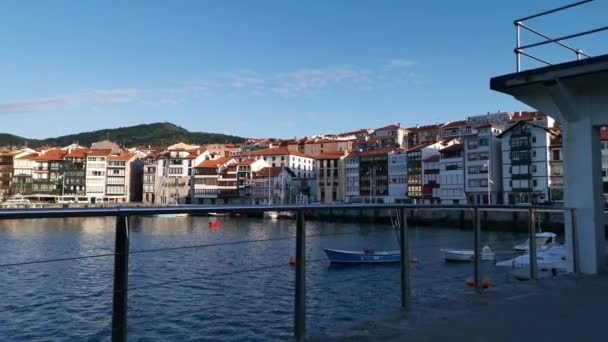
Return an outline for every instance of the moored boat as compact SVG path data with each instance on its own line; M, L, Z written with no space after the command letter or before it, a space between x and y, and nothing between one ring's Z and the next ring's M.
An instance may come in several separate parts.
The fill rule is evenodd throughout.
M474 260L475 254L474 250L462 249L441 249L445 261L470 261ZM494 252L493 252L489 246L484 246L482 250L482 260L494 260L495 256Z
M154 215L155 217L160 218L173 218L186 217L190 216L186 213L178 213L176 214L160 214Z
M536 233L536 242L537 250L544 250L555 244L557 244L555 240L556 240L556 234L549 232L542 232L540 233ZM523 253L527 253L529 249L530 243L529 239L525 242L514 246L513 250L517 252Z
M230 214L226 212L209 212L208 215L211 216L220 217L225 216L229 216Z
M385 263L400 262L400 250L382 251L376 251L371 249L367 249L360 251L355 251L337 250L324 248L327 257L331 263Z
M279 213L276 211L265 211L264 213L264 217L273 219L277 219L279 217Z
M544 250L536 253L537 266L540 271L555 269L561 271L566 271L568 266L567 255L567 250L561 245L556 244L548 247ZM530 254L528 253L523 255L520 255L512 259L503 261L496 263L496 266L502 267L523 268L529 268L530 264Z

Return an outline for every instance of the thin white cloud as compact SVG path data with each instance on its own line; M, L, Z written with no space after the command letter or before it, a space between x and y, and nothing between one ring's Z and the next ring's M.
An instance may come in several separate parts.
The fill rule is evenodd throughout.
M76 104L76 99L69 96L58 96L54 97L49 97L35 98L11 101L4 102L0 103L0 114L12 114L33 112L46 111L67 108Z
M58 96L26 99L2 102L0 102L0 114L6 114L29 113L59 110L73 108L85 104L103 104L126 103L134 101L142 92L136 89L99 89L96 90Z
M95 101L102 103L124 103L133 101L135 98L141 94L141 91L137 89L102 89L100 90L96 90L91 93Z
M415 61L407 59L391 59L393 60L389 60L386 64L386 67L390 69L401 68L409 68L415 66L417 63Z

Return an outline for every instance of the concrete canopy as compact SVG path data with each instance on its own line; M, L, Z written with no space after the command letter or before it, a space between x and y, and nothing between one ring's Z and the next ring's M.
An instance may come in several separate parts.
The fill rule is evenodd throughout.
M511 95L522 102L553 117L561 123L564 129L563 148L565 206L576 209L574 217L567 217L565 223L575 223L576 238L573 237L570 230L566 229L566 245L570 251L572 258L578 258L581 272L593 274L602 270L605 262L605 236L603 210L605 201L602 192L600 141L600 126L608 124L608 55L594 57L491 78L490 89Z

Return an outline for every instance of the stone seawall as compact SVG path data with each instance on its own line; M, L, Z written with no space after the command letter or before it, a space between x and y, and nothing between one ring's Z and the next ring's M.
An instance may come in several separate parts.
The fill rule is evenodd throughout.
M438 225L462 228L473 228L473 213L469 211L441 209L428 210L420 209L407 209L408 224L421 225ZM330 208L306 212L306 219L332 221L382 223L391 224L390 211L395 217L395 211L386 209L339 209ZM482 228L492 230L528 231L528 212L515 212L499 211L489 212L485 211L480 213ZM564 217L562 213L540 213L536 216L542 230L550 230L563 231ZM605 212L606 223L608 221L608 216Z

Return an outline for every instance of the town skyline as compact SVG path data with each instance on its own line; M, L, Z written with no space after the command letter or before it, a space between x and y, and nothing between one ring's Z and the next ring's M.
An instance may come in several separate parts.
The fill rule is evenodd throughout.
M373 6L350 1L314 2L306 4L266 1L256 4L233 2L183 2L169 6L160 2L134 2L127 4L112 2L71 3L67 6L15 2L8 4L0 16L7 30L0 31L4 64L0 66L3 89L0 99L0 114L3 131L18 135L39 138L107 127L127 126L147 122L169 122L203 131L257 137L274 131L277 138L316 134L321 126L328 131L350 130L359 127L379 127L388 122L444 122L487 112L529 110L514 100L489 90L488 81L491 75L513 72L514 18L531 11L544 9L545 3L476 1L440 4L385 1ZM608 9L606 3L598 3L585 10L585 27L600 19ZM548 33L561 33L563 25L557 20L542 27ZM56 124L59 119L70 124Z

